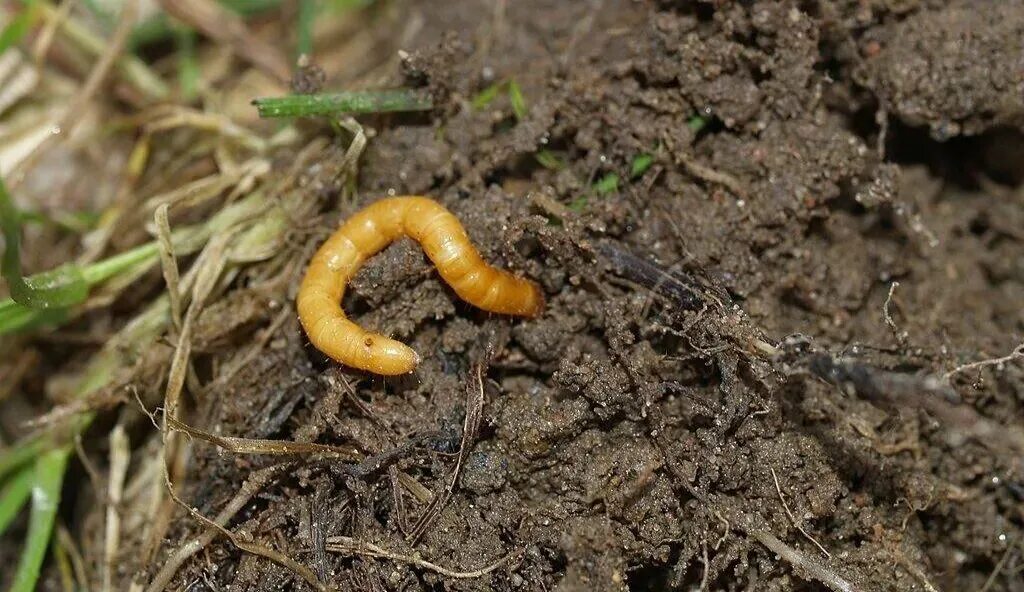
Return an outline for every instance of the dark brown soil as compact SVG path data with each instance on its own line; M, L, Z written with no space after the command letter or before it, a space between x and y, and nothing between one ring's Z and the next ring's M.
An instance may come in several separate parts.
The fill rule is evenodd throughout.
M953 373L951 390L935 382L961 364L1010 354L1024 338L1024 2L822 0L815 2L456 0L408 3L406 14L423 22L393 83L423 86L437 105L427 116L367 119L375 130L362 163L358 203L339 206L325 198L323 229L386 192L432 194L458 214L487 258L541 282L549 307L538 320L518 321L484 314L458 301L411 242L398 243L366 265L344 305L360 323L405 340L426 358L414 376L385 380L340 369L311 347L291 317L266 352L222 389L207 428L225 435L353 445L370 458L361 464L299 460L247 504L230 525L294 558L337 590L836 590L891 591L1024 590L1024 479L1020 433L1024 417L1024 372L1019 358ZM191 590L275 590L307 588L290 570L218 539L179 570L173 583ZM198 441L184 497L205 515L215 516L253 470L278 460L229 455ZM214 320L198 338L198 355L250 337L270 320L265 306L277 296L245 295L221 308L242 319L226 328ZM145 581L178 546L203 528L180 511L153 566L124 566ZM528 111L520 120L504 92L481 109L471 101L492 83L513 78L522 90ZM324 541L340 535L367 542L404 559L324 551ZM415 529L432 493L447 502L419 534ZM508 557L497 569L457 579L411 558L459 572L479 570ZM476 412L481 388L484 398L479 434L463 434ZM631 166L641 153L654 156L650 169L632 176ZM619 176L616 189L593 189L610 172ZM541 150L565 165L556 171L536 159Z

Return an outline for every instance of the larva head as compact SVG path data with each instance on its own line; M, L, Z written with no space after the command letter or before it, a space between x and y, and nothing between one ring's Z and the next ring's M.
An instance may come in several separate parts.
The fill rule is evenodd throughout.
M543 291L538 284L531 282L530 283L533 289L534 296L533 301L533 307L528 312L527 316L532 318L540 315L544 310L546 306L546 300Z
M506 299L510 307L506 313L531 318L539 316L545 308L546 303L544 294L540 287L537 283L523 279L519 279L518 291L518 297Z

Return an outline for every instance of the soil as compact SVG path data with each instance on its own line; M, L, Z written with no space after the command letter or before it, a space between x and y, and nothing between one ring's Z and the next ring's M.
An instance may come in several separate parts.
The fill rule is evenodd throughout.
M541 282L549 304L541 317L524 321L484 314L457 300L413 243L403 240L368 262L343 304L357 322L407 342L425 358L415 375L387 380L342 369L311 347L293 316L287 316L263 353L218 390L204 427L221 435L354 446L367 458L360 463L315 458L293 461L236 514L228 526L295 559L336 590L1024 590L1024 451L1018 447L1024 418L1024 369L1018 357L949 373L962 364L1009 355L1024 338L1024 3L923 0L747 1L454 1L399 3L401 15L421 21L390 84L419 86L433 97L436 109L424 115L365 118L374 132L361 163L357 203L339 204L324 190L316 228L296 226L306 254L341 219L385 193L433 195L460 216L485 258ZM177 570L172 590L279 590L309 588L294 572L219 537ZM245 292L208 311L195 347L198 365L256 336L289 301L295 285L271 294ZM232 455L197 440L182 497L205 516L216 516L253 472L281 459ZM126 556L120 575L146 583L174 551L205 529L180 510L153 562ZM518 112L504 91L482 108L473 102L490 85L511 79L521 88L527 110ZM379 552L329 552L331 536L372 543ZM634 173L634 161L647 153L651 167Z

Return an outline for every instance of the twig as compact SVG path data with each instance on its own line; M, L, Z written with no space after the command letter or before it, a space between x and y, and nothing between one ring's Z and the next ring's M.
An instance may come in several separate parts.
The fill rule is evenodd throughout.
M506 563L512 558L518 555L518 551L513 552L485 567L470 571L455 571L417 557L398 554L386 550L372 543L360 541L346 536L334 536L329 538L325 549L332 552L351 553L367 556L384 558L425 568L447 577L458 579L470 579L480 577L494 571Z
M1018 457L1024 452L1024 430L1013 424L1002 424L984 417L971 407L963 404L959 396L945 377L930 375L921 376L887 371L871 367L848 359L836 358L822 352L803 355L803 362L812 373L851 394L856 394L869 400L904 408L922 407L951 427L959 429L963 436L974 438L991 449L1010 450ZM990 361L974 363L982 364Z
M749 194L744 184L733 176L729 174L701 164L683 154L679 154L677 158L684 166L690 174L709 183L716 184L723 186L742 199L747 199Z
M909 560L902 552L897 549L894 554L898 563L921 583L926 592L940 592L931 582L927 576L920 567Z
M802 535L815 545L827 558L831 559L831 555L820 543L807 533L803 527L798 523L789 508L783 495L777 475L773 467L770 467L770 471L773 478L774 484L785 512L793 525L800 531Z
M952 403L960 403L961 399L944 378L933 375L919 375L900 372L893 372L866 365L852 359L833 356L827 353L814 352L801 355L800 363L804 364L811 373L841 389L848 394L855 394L869 400L887 402L891 404L919 404L920 400L942 400Z

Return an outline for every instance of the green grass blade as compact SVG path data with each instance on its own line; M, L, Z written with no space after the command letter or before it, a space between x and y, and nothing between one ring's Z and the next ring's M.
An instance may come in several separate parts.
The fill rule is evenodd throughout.
M297 30L296 57L304 55L311 55L313 50L313 28L318 10L318 4L317 0L299 0L297 20Z
M631 165L630 178L635 179L641 176L652 166L654 159L651 154L644 153L635 157Z
M21 41L34 23L38 13L35 9L33 1L24 2L24 7L14 17L0 32L0 55Z
M558 171L566 168L565 162L551 151L546 149L541 149L534 155L537 162L549 170Z
M503 80L492 84L485 88L472 98L471 105L476 110L482 109L489 105L498 95L498 94L506 83Z
M11 478L0 492L0 535L2 535L13 520L17 516L27 500L31 490L33 473L31 469L25 468Z
M32 329L43 325L60 323L67 318L68 309L49 309L43 310L30 308L16 303L11 299L0 301L0 336L11 334Z
M7 191L2 179L0 179L0 226L5 242L5 248L0 266L0 270L9 287L12 299L20 304L39 309L66 307L83 301L88 296L88 288L77 267L68 265L27 278L22 277L20 258L21 217Z
M594 188L601 196L618 190L620 177L615 173L608 173L594 184Z
M14 577L10 592L30 592L34 590L49 544L58 507L65 470L70 451L67 447L48 451L39 456L34 467L31 490L32 502L27 538Z
M509 100L514 114L517 120L522 121L528 114L528 108L524 96L518 83L514 79L509 81L508 86L508 90Z
M11 448L0 451L0 482L2 482L7 476L25 465L30 461L37 457L42 450L42 441L38 438L31 438L20 442L16 444Z
M97 262L80 270L81 277L87 289L110 278L144 263L156 260L159 252L155 241ZM68 312L66 308L56 308L40 309L17 302L11 298L0 300L0 336L48 323L59 322L66 318ZM33 276L27 281L37 282L39 276Z
M198 94L201 73L195 53L196 32L190 28L183 26L175 28L175 36L177 47L178 79L182 101L191 102Z
M261 98L253 101L259 112L259 116L264 118L301 117L346 114L359 114L431 110L432 106L430 98L418 92L408 89L396 89L398 90L360 91Z

